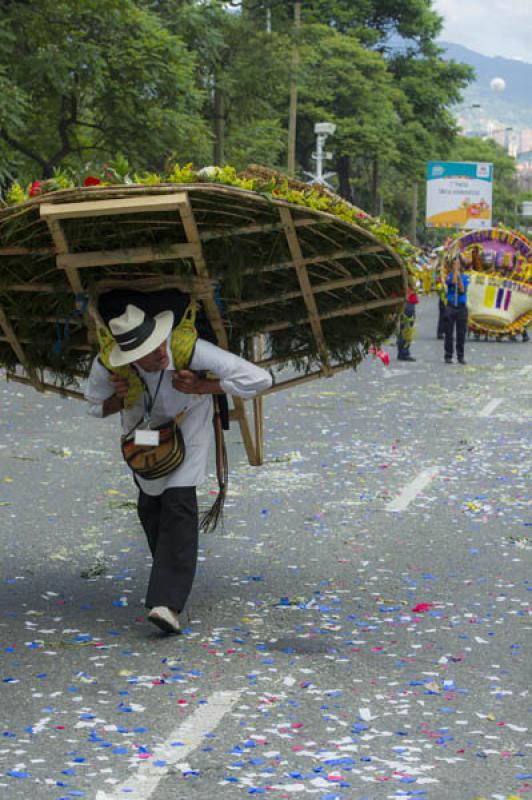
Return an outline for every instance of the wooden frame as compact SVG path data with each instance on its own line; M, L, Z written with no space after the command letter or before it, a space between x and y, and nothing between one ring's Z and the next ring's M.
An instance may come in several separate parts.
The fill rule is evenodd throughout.
M158 288L178 288L200 299L221 347L229 349L228 331L234 319L246 322L256 314L257 326L245 334L250 360L267 369L291 359L269 356L267 338L294 328L294 360L315 360L320 366L302 375L278 381L265 395L324 377L329 377L354 365L352 361L332 364L323 322L370 312L394 313L406 296L406 271L400 259L384 244L368 232L328 214L228 186L200 184L178 186L169 184L149 187L133 186L90 187L86 190L66 190L37 198L32 206L33 222L47 228L53 247L46 247L42 234L34 248L27 246L28 236L18 245L0 243L0 265L33 255L39 256L33 278L26 281L17 279L16 269L9 268L2 292L40 295L44 298L57 294L87 295L86 287L95 285L97 292L126 286L148 291ZM164 211L163 224L166 233L175 218L176 241L168 243L167 232L160 245L145 245L146 238L137 240L142 246L120 247L112 246L84 250L68 239L74 227L62 225L66 220L88 220L106 217L129 217L123 224L132 224L136 214L148 214L154 217ZM264 273L264 294L253 300L254 294L226 296L223 314L218 301L217 285L226 275L210 258L211 248L221 240L233 238L236 243L245 242L251 263L243 263L239 273L242 281ZM78 398L82 393L39 379L25 353L26 340L17 334L17 313L12 313L10 318L0 306L0 341L9 343L25 374L9 374L9 378L39 389ZM260 465L264 459L264 401L262 396L250 401L252 418L248 420L247 403L235 396L230 414L238 422L250 465ZM252 262L254 242L274 242L270 252L280 254L259 265ZM76 350L93 352L94 331L90 329L90 319L86 312L80 320L89 327L88 344L77 343ZM51 312L33 316L35 322L54 324L68 321ZM159 262L177 262L174 275L156 274ZM306 351L299 345L308 341L307 333L298 337L301 326L309 326L313 341ZM258 314L267 306L278 312L275 323ZM94 283L91 270L103 270L109 277ZM213 207L215 222L210 228L204 221ZM180 263L196 273L179 275Z

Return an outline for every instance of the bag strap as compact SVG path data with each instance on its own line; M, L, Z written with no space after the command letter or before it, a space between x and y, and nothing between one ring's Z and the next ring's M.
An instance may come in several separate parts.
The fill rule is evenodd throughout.
M208 511L204 513L199 526L202 531L206 533L212 532L216 527L221 519L223 523L223 513L224 505L227 494L229 473L228 456L225 442L219 403L219 396L213 395L214 412L213 421L215 437L216 459L216 470L219 489L217 497L212 506Z

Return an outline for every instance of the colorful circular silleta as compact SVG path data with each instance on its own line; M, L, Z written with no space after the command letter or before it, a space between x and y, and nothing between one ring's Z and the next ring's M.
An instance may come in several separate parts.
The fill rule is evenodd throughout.
M469 328L472 333L500 339L505 336L515 338L519 333L526 339L526 331L532 322L532 243L520 233L500 227L468 232L457 237L447 245L444 255L444 269L448 268L456 258L460 259L470 277L468 292Z

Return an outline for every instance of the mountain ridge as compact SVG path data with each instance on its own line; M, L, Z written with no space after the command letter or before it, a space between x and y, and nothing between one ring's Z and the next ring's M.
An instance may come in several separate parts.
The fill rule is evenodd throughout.
M476 79L464 90L462 103L452 110L472 128L478 127L480 119L484 125L490 124L502 127L511 127L516 131L532 126L532 63L525 62L500 56L485 56L464 46L445 41L439 41L438 45L443 49L442 57L447 60L453 60L470 65L475 69ZM489 86L494 77L504 78L507 87L504 92L496 93ZM473 105L480 105L481 109L472 109Z

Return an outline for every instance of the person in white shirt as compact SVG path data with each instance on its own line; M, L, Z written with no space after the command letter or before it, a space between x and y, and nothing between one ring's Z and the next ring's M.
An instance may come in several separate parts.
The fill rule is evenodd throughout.
M196 342L188 367L176 371L173 363L170 342L174 316L172 311L166 311L151 317L135 306L129 304L122 315L108 321L116 343L111 352L108 363L113 367L131 364L144 381L144 394L131 406L124 408L124 399L128 392L128 381L109 371L97 357L93 362L85 391L89 414L98 418L120 413L123 433L128 433L142 421L153 429L175 418L178 413L185 412L180 426L185 444L185 457L182 464L164 477L148 480L135 475L135 481L139 489L138 514L146 535L153 561L146 599L149 620L168 633L180 632L178 615L183 609L192 586L196 568L198 544L198 517L196 488L205 478L212 431L213 395L225 393L248 399L267 390L272 385L272 377L267 371L200 338ZM202 377L205 372L213 374L216 378Z

